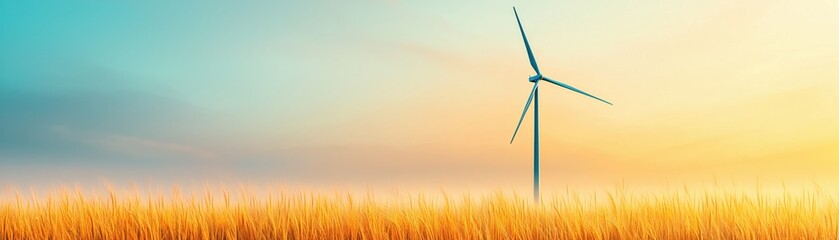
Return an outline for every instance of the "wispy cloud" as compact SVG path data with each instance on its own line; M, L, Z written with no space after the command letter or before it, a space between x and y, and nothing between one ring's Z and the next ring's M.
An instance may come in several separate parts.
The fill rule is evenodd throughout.
M196 146L187 144L183 144L168 142L157 140L117 134L108 134L104 135L97 135L87 140L93 144L111 150L134 154L143 154L156 153L184 155L185 159L189 159L208 160L217 159L219 155L211 150Z

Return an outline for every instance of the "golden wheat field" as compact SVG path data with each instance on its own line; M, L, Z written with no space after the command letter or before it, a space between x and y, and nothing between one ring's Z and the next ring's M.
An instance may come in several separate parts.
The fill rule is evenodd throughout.
M75 189L62 188L45 194L27 194L7 189L0 199L0 239L839 239L839 205L833 196L819 191L787 192L779 195L755 194L733 191L682 191L654 194L633 194L626 191L611 191L599 196L574 193L557 194L544 198L540 204L535 204L529 197L499 191L481 196L407 195L383 198L345 193L320 193L300 191L271 190L258 194L244 188L234 191L204 189L196 194L184 194L175 188L156 194L127 191L104 190L96 193Z

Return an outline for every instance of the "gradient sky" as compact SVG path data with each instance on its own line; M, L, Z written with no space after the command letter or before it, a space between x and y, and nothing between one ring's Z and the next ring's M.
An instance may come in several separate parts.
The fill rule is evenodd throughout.
M612 107L544 83L541 98L543 188L563 188L568 184L606 184L622 181L657 183L713 179L768 179L833 181L839 168L839 0L779 1L549 1L275 1L245 4L223 1L0 1L0 181L7 184L48 184L99 181L167 182L202 181L284 183L312 186L373 186L475 188L506 186L529 188L532 171L532 116L528 115L515 144L507 144L530 88L527 77L532 75L511 7L517 6L543 73L615 103Z

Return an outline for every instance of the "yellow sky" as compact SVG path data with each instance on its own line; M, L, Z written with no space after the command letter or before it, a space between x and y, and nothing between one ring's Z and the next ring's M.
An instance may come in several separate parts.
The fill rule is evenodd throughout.
M542 85L541 97L543 177L558 184L588 182L609 183L620 179L650 181L726 178L809 179L829 179L839 171L839 62L839 14L829 1L796 2L788 1L718 2L697 16L652 16L621 25L628 28L584 36L589 39L574 39L561 31L533 21L539 9L529 9L523 20L543 73L611 101L615 106L608 106L553 86ZM509 38L514 48L498 49L497 53L472 52L465 56L447 52L431 46L404 46L406 51L439 64L440 71L464 77L458 80L443 80L446 84L397 108L382 108L372 114L380 117L359 119L349 130L338 125L331 130L387 150L420 156L424 160L377 157L362 165L382 170L395 166L421 168L454 166L461 170L473 166L480 171L492 170L485 174L461 171L479 176L478 184L503 179L522 185L529 184L532 144L532 116L528 114L518 140L512 145L506 144L530 87L526 80L530 71L519 39ZM599 46L556 47L550 44L552 37L578 43L603 44ZM614 41L607 39L619 34L631 34ZM577 53L578 49L595 49L590 53Z

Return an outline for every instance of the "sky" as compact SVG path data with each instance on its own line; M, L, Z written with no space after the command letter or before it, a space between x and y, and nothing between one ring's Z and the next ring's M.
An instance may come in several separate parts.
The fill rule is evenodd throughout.
M153 182L158 183L209 182L275 184L315 187L396 187L402 189L482 189L504 187L528 189L532 180L532 115L528 114L515 143L508 143L530 89L531 70L511 8L516 5L543 74L613 102L613 107L546 83L540 86L542 187L548 191L573 186L597 186L625 182L654 185L721 180L737 183L748 180L839 183L839 99L839 0L769 1L540 1L312 1L225 2L221 1L0 1L0 140L0 181L5 184L32 186L99 182Z

